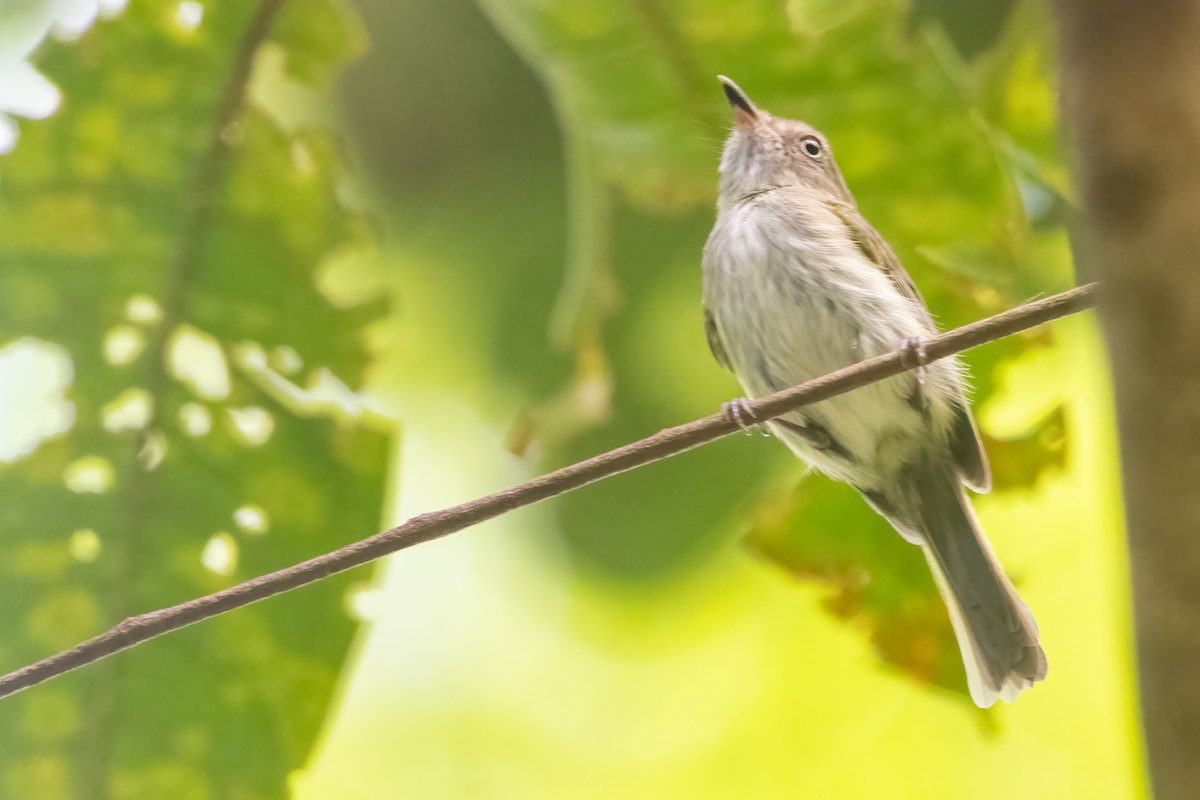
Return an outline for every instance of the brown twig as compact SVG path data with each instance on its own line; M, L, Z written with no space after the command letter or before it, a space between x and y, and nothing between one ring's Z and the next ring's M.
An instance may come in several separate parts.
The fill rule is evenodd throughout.
M392 529L300 563L178 605L130 617L113 628L72 648L0 677L0 697L4 697L167 633L231 610L322 579L408 547L453 533L514 510L676 454L738 431L737 425L719 413L659 433L510 488L445 510L419 515ZM1031 303L933 337L924 343L928 360L935 360L1095 306L1099 285L1091 284ZM904 372L910 359L900 350L862 362L750 403L755 419L769 419L798 408Z

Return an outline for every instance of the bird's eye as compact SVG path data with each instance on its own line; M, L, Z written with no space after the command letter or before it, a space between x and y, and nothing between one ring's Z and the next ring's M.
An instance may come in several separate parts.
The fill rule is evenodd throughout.
M802 146L805 152L810 156L815 158L820 156L822 151L822 147L819 141L814 137L809 136L802 141Z

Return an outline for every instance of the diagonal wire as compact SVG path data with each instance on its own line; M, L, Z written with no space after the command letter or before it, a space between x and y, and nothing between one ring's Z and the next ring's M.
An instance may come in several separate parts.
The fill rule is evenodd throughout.
M512 487L456 506L416 516L396 527L284 569L263 575L218 592L129 618L105 632L71 648L0 677L0 699L168 633L246 605L304 586L411 546L454 533L503 514L683 452L739 431L738 425L720 413L658 432L658 433ZM1096 306L1100 285L1093 283L1038 300L927 339L923 342L927 361L936 360ZM751 402L748 407L754 419L765 420L916 368L909 350L896 350Z

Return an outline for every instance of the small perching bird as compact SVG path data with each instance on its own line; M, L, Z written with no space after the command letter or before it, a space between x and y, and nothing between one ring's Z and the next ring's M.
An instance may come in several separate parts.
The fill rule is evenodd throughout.
M964 372L956 357L926 363L920 341L938 331L920 293L886 242L860 214L823 134L803 122L777 118L757 108L733 81L720 76L736 122L721 154L718 217L705 247L703 265L705 320L709 344L718 362L733 371L750 397L769 394L904 346L919 368L800 409L765 423L797 455L823 473L850 485L907 540L922 547L945 602L963 657L971 697L979 707L990 707L998 697L1008 701L1046 676L1047 663L1032 614L1013 589L984 536L962 485L983 493L990 488L990 470L968 405ZM727 404L726 413L744 428L756 422L744 400Z

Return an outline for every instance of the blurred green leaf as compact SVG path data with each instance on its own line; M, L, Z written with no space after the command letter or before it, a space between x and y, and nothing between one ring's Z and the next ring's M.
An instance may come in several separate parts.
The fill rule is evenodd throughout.
M248 91L258 74L236 75L238 61L272 52L296 85L316 95L357 48L356 22L334 0L291 0L275 15L273 2L204 4L199 22L180 17L178 2L145 0L70 46L49 48L38 65L64 92L63 111L48 121L26 124L18 149L4 158L0 218L0 347L18 337L61 345L71 357L65 399L75 408L73 425L11 465L0 466L0 608L11 622L0 634L0 661L6 670L50 654L135 613L176 603L325 551L378 528L386 441L352 394L366 364L360 332L381 308L337 308L317 290L314 276L325 259L370 245L369 225L337 200L344 172L332 135L309 118L285 126L265 98ZM284 797L287 774L305 762L326 709L354 627L343 606L348 578L334 578L283 600L258 605L156 641L6 701L0 720L0 795L8 797Z
M1018 437L998 437L984 434L984 444L991 460L994 489L998 491L1009 489L1027 489L1033 487L1047 469L1062 469L1066 463L1069 438L1066 427L1066 417L1062 406L1058 406Z
M959 651L946 612L920 548L906 542L849 487L813 473L805 478L794 490L763 501L750 514L745 544L753 551L786 568L795 578L819 583L826 591L825 606L832 614L866 630L880 657L918 680L957 691L966 698L966 685Z
M970 3L965 3L954 0L913 0L910 12L910 24L914 30L929 22L935 22L941 26L964 58L971 59L980 55L995 45L1002 35L1005 24L1012 12L1016 0L976 0Z

